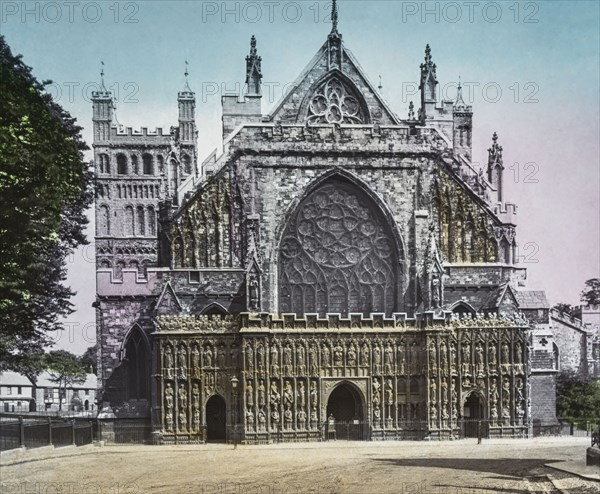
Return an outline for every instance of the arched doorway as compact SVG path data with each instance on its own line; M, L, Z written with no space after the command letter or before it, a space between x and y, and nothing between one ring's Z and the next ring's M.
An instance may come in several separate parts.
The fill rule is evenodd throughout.
M487 428L484 419L483 403L480 394L473 391L467 398L464 404L463 410L464 426L464 436L472 438L487 436Z
M341 383L330 394L327 404L327 433L329 438L333 438L341 440L364 440L368 439L366 425L364 419L363 404L360 393L355 387L348 383ZM333 424L335 425L335 434L332 434Z
M206 415L207 437L207 441L225 441L226 437L226 404L224 399L220 395L215 395L210 398L206 404Z

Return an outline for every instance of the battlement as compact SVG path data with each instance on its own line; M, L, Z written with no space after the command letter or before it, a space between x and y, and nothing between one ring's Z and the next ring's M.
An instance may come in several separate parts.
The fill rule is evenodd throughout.
M259 153L263 151L270 153L276 152L313 154L315 143L325 152L351 154L355 156L359 154L380 154L393 155L406 152L424 153L441 152L451 147L449 140L435 127L415 127L396 125L391 126L373 125L340 125L326 124L310 126L296 124L246 123L237 128L225 141L226 149L236 148L240 152Z
M261 106L261 97L245 95L241 100L236 93L228 95L223 95L221 100L222 106L222 113L223 135L224 139L240 125L249 122L257 122L262 119Z
M406 313L394 313L389 317L382 313L372 313L366 316L361 313L351 313L346 317L333 313L329 313L322 317L317 314L306 314L302 317L292 314L277 315L269 313L240 313L240 333L266 332L271 333L283 332L330 331L338 333L356 333L375 330L395 332L403 328L415 330L449 330L460 327L471 328L498 327L526 327L528 322L517 317L513 320L480 315L475 318L465 317L460 319L450 311L443 311L437 314L432 312L417 313L414 318L408 317Z
M155 288L159 280L158 273L165 269L148 269L146 278L139 277L137 269L122 269L122 278L117 278L114 274L112 269L97 269L96 274L96 286L98 296L120 296L124 297L139 296L146 296L155 294Z
M111 137L132 136L155 137L169 137L173 135L170 131L166 133L163 132L163 128L158 127L153 131L149 131L147 127L142 127L138 130L131 127L119 127L113 125L111 128Z
M503 223L512 224L516 224L517 205L513 203L497 203L494 207L494 212Z

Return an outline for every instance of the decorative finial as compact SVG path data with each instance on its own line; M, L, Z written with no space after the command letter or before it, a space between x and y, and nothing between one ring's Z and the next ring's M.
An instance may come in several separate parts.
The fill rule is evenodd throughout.
M332 12L331 16L332 22L332 29L331 34L338 34L338 28L337 30L338 22L338 15L337 4L337 0L332 0Z
M432 60L431 53L431 49L429 44L426 45L425 54L425 59L426 63L432 62L430 61Z
M462 92L461 78L459 75L459 80L458 84L456 102L455 100L454 107L457 108L467 108L467 106L463 99Z
M414 105L413 101L410 101L409 106L408 119L411 120L415 120Z
M494 132L492 139L494 144L496 144L498 139L498 136L496 132Z
M252 55L256 55L257 51L256 44L256 39L255 35L252 35L251 40L251 49L250 54Z
M100 91L105 92L107 92L104 81L104 63L105 62L101 61L101 74L100 72L101 78Z
M381 91L383 88L382 81L382 77L383 76L379 75L379 82L378 89Z
M189 64L187 60L185 62L185 71L184 73L186 80L189 74Z

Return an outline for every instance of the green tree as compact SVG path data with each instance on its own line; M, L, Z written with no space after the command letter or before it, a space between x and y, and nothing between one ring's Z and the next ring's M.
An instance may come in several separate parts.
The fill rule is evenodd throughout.
M571 372L564 372L558 375L557 384L557 415L570 421L576 423L580 423L586 420L591 420L600 421L600 379L595 380L582 378Z
M0 367L18 370L39 366L44 347L50 343L50 332L61 330L60 319L74 311L70 299L73 293L64 283L66 276L66 258L77 246L87 243L84 232L87 221L85 212L92 202L92 173L83 160L83 152L87 147L73 118L54 101L44 88L50 81L40 84L32 74L31 69L23 63L20 56L14 56L4 38L0 35L0 78L2 85L0 96L0 267Z
M581 294L581 302L587 305L596 305L600 304L600 278L594 278L588 279L585 283L585 287Z
M86 378L87 370L85 366L77 356L65 350L57 350L47 353L45 360L45 365L50 376L49 380L58 386L59 397L59 411L62 410L62 402L66 395L66 389L70 387L74 384L79 384L84 382Z
M98 345L96 344L86 349L86 350L80 359L81 362L89 372L96 374L97 372L97 359Z
M575 308L571 305L566 303L558 303L552 308L569 315L571 315L572 314Z

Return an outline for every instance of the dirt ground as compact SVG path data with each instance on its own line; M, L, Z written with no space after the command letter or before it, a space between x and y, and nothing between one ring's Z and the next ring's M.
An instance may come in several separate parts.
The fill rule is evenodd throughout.
M100 493L104 494L139 493L265 494L294 493L367 493L434 494L519 493L524 492L581 494L600 493L600 482L588 481L545 467L546 463L584 458L589 438L553 438L528 440L486 440L479 446L475 440L448 442L337 442L234 447L227 445L214 444L195 446L107 446L76 456L29 462L2 467L0 484L1 494L16 493Z

